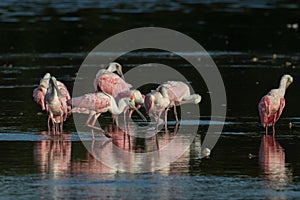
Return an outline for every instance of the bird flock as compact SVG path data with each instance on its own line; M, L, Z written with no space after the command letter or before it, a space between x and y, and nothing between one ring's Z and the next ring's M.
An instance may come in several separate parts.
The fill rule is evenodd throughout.
M33 94L34 100L40 105L42 110L46 110L48 114L48 132L51 132L50 124L52 124L52 130L53 134L57 134L63 131L63 123L70 114L75 113L80 113L89 115L86 121L86 125L92 129L92 137L94 140L94 130L104 131L99 127L94 125L102 113L109 112L112 114L113 121L118 126L118 115L124 112L124 125L126 122L127 114L130 119L135 110L144 121L148 121L138 109L144 106L148 115L154 117L156 121L156 131L158 131L158 124L162 121L160 118L163 112L165 115L165 123L167 123L167 113L170 108L174 107L174 112L177 123L178 119L176 110L176 106L188 103L198 104L201 100L200 94L191 94L189 87L186 83L179 81L168 81L159 85L157 89L152 91L148 94L144 95L138 89L133 89L131 84L125 81L122 71L122 66L118 63L114 62L109 64L106 69L100 69L96 75L93 83L95 92L86 94L82 96L71 98L66 86L48 73L41 79L38 87L34 89Z
M189 86L185 83L180 81L167 81L163 83L146 95L142 94L139 90L133 89L131 84L126 82L123 75L122 66L118 63L114 62L109 64L106 69L100 69L96 75L93 82L95 93L89 93L79 97L75 97L71 98L66 86L48 73L40 80L40 84L33 91L34 100L39 104L42 110L46 110L48 114L48 133L52 131L54 135L63 132L63 122L73 113L81 113L89 115L86 121L86 125L92 129L92 137L94 140L94 130L104 131L99 127L95 126L96 121L102 113L109 112L112 114L113 122L118 126L118 115L124 112L124 125L126 122L126 116L131 117L135 110L145 122L147 120L139 110L143 105L148 116L153 116L156 121L156 131L158 131L158 125L162 122L167 123L167 114L169 109L173 107L176 123L178 119L176 107L188 103L197 104L201 102L201 96L198 94L191 94ZM292 75L283 75L280 81L279 88L270 90L259 102L258 107L261 123L265 130L266 136L268 133L268 127L272 126L274 137L275 131L275 124L280 117L285 106L285 99L284 97L286 90L293 81ZM160 118L164 112L164 121Z

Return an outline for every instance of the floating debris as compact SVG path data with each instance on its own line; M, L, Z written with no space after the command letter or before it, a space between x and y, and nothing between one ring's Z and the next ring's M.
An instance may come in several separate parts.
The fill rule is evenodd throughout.
M287 28L296 30L296 29L300 28L299 27L298 23L295 23L291 24L287 24Z
M288 67L292 66L292 63L290 61L286 61L285 64L286 67Z
M257 157L257 156L251 153L249 153L248 156L249 160L250 159Z
M212 151L208 148L204 148L201 152L201 157L209 158L209 156L211 152Z
M289 125L289 129L293 129L295 127L294 123L290 122L289 123L288 127Z
M258 58L257 57L253 57L252 60L252 62L257 62L258 60Z

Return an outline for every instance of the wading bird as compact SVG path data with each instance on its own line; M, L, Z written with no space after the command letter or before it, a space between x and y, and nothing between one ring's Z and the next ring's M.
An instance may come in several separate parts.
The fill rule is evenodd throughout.
M288 87L293 81L293 80L292 76L288 75L283 75L280 81L280 84L278 89L273 89L263 97L262 98L259 103L258 108L261 121L262 124L266 131L266 134L268 134L268 127L271 126L273 127L273 137L275 134L275 124L281 115L284 107L285 107L285 101L284 97L286 90Z
M169 96L168 95L167 88L163 86L159 88L158 91L153 90L145 96L144 105L145 108L148 115L153 115L157 123L156 128L156 132L158 129L158 125L161 119L160 118L161 114L167 109L170 104ZM165 122L167 122L166 119L166 115L165 118Z
M128 91L133 86L125 82L122 71L122 68L120 64L113 62L114 63L110 63L107 69L103 69L99 70L94 81L94 86L95 92L103 92L108 94L114 97L114 98L120 93L124 91ZM121 77L114 73L112 72L117 71L121 76Z
M165 112L165 117L167 120L167 113L169 108L174 107L174 113L176 121L177 122L178 122L178 118L176 108L176 106L179 106L183 104L190 103L198 104L201 100L201 96L199 94L195 94L191 95L189 86L185 83L180 81L167 81L159 86L157 89L158 91L161 87L165 87L167 90L168 95L170 102L169 106L168 107Z
M66 119L67 118L70 107L68 107L66 102L71 98L67 89L64 85L58 85L56 78L52 76L49 80L49 84L46 95L45 96L45 105L46 109L48 112L48 130L50 133L50 118L52 122L52 129L53 133L63 132L63 123Z
M144 101L145 97L139 90L126 90L128 91L124 91L118 94L115 99L117 103L120 99L125 98L130 98L132 103L136 106L137 110L138 109L143 105L144 105ZM129 119L131 118L132 114L135 110L136 109L133 109L128 106L124 111L124 125L126 122L126 113L129 109ZM115 120L115 115L114 118Z
M86 94L83 96L73 98L67 102L67 103L73 107L72 112L74 113L78 113L89 114L89 116L86 122L86 125L91 128L92 128L92 138L94 138L93 128L94 129L102 131L101 127L96 127L95 125L96 121L101 114L106 112L108 111L114 115L118 115L122 113L127 106L129 106L134 109L139 113L143 119L144 117L137 109L129 98L123 98L119 100L118 105L115 100L111 95L100 92L98 93L92 93ZM94 115L94 119L90 125L91 120Z

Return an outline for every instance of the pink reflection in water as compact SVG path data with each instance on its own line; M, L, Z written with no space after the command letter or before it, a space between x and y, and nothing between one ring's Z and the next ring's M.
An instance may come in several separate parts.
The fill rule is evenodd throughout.
M285 187L288 183L289 177L285 162L285 154L284 150L274 137L270 135L264 135L262 138L260 147L259 152L259 159L260 167L264 176L264 178L267 184L270 189L280 190L284 190L284 185Z

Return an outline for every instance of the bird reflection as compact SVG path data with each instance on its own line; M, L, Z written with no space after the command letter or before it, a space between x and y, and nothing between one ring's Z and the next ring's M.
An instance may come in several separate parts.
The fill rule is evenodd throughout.
M46 140L37 141L34 146L34 158L39 170L43 174L53 174L55 179L62 177L66 174L73 173L77 174L80 173L87 173L85 174L94 173L109 173L113 171L104 165L96 159L87 151L85 159L77 159L71 160L72 144L71 137L71 133L65 133L58 136L52 136L50 139Z
M55 174L62 174L70 171L71 155L71 134L65 134L67 133L58 136L54 136L50 139L48 140L37 141L34 146L34 155L35 161L38 165L38 167L42 174L46 174L50 173Z
M79 155L71 155L72 152L78 152L78 148L72 151L72 142L70 133L66 133L56 136L54 135L44 140L37 141L34 146L34 158L40 172L45 175L52 174L52 179L59 179L63 177L67 174L97 174L101 173L106 174L113 174L119 171L141 172L150 171L154 171L160 163L168 163L168 157L161 157L157 147L155 136L151 138L139 138L128 134L122 129L116 126L110 125L105 128L107 133L111 136L111 140L105 139L100 139L89 141L83 141L86 147L89 151L86 150L84 159L79 159L75 157ZM167 145L176 138L177 126L170 128L175 132L167 132L161 131L159 137L159 141L160 149ZM181 163L178 166L188 166L189 157L185 153L174 163L166 167L164 171L170 172L178 169L182 170L182 167L178 168L176 163L177 162ZM178 148L181 149L185 146L184 140L178 139L175 148L172 148L172 155ZM145 155L152 152L153 156L146 156Z
M111 138L110 142L102 140L98 140L92 141L91 147L93 156L102 161L106 164L119 171L141 172L146 171L154 171L155 167L160 163L157 162L164 162L160 156L158 150L169 144L176 136L176 133L172 134L161 132L158 137L160 148L157 147L156 136L150 137L151 138L134 137L134 133L129 134L122 129L116 126L110 125L106 129L107 133ZM177 150L175 148L172 153L173 153ZM184 141L182 144L177 145L184 145Z
M281 146L276 140L275 137L268 135L264 135L261 140L261 143L259 151L259 159L260 167L264 176L265 180L267 184L270 189L279 190L284 190L284 186L286 186L288 182L288 176L287 169L285 165L285 154L284 150Z

